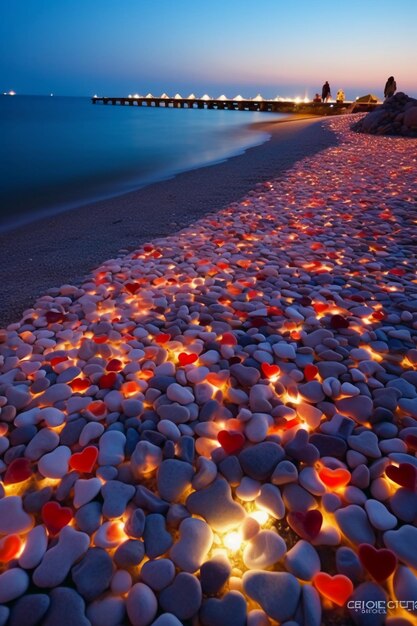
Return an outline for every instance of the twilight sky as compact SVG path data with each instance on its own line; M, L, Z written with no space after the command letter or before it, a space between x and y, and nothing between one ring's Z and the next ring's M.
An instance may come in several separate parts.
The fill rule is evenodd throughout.
M329 80L334 96L338 88L344 88L348 99L371 92L381 96L388 75L394 74L399 89L417 97L417 74L414 69L417 53L417 0L351 0L345 3L332 0L264 0L260 3L250 0L10 0L0 4L0 92L11 90L28 94L82 95L124 95L130 93L174 93L218 96L223 93L232 98L238 93L250 98L260 92L264 97L308 95L312 97L325 80Z

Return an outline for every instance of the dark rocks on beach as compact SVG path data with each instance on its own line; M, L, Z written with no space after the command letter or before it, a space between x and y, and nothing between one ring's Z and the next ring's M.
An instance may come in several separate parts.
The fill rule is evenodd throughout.
M388 99L381 105L353 125L352 129L358 132L382 135L398 135L412 137L417 137L417 99L412 98L401 92L399 92Z

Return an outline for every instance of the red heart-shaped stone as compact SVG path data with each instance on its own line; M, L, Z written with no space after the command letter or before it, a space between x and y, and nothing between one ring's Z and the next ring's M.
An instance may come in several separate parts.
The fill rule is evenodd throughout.
M264 375L268 378L270 378L276 376L280 373L280 369L278 365L272 364L266 363L268 362L264 362L261 364L261 368Z
M336 314L332 316L330 320L330 324L331 328L336 329L344 329L349 327L349 321L345 319L342 315Z
M323 467L318 472L319 476L321 480L327 487L335 489L344 487L350 482L351 478L351 474L347 469L341 468L334 469Z
M290 526L298 535L307 540L313 540L320 532L323 521L322 513L317 509L310 509L306 513L300 512L289 512L287 516L287 521Z
M413 451L417 451L417 436L412 434L410 434L405 437L405 442L409 449Z
M50 363L52 368L54 368L59 364L68 360L69 360L68 357L64 356L60 356L62 357L56 357L51 359Z
M91 384L89 380L87 379L77 378L75 379L69 383L69 385L74 392L80 392L84 391L89 388Z
M45 316L48 324L52 323L56 323L64 321L66 319L66 315L63 312L53 310L47 311Z
M184 352L183 352L178 355L178 360L181 366L185 366L193 363L198 359L198 355L194 353L189 354Z
M241 433L235 432L230 432L226 430L223 430L218 433L217 437L218 441L223 448L227 454L233 454L241 450L245 443L245 437Z
M377 320L380 321L384 319L385 318L385 314L383 311L379 310L372 313L372 317Z
M235 345L237 344L237 340L234 334L230 333L231 332L227 332L223 334L221 341L220 340L221 345Z
M317 314L322 313L327 310L329 306L327 303L321 302L317 302L312 304L315 311Z
M339 574L332 576L324 572L318 572L313 579L313 583L322 596L330 600L339 606L344 606L347 600L353 592L354 587L352 581L347 576Z
M315 379L317 375L319 370L318 370L317 366L308 363L304 369L304 377L306 381L311 381Z
M382 582L388 579L395 570L397 565L397 557L391 550L383 548L381 549L377 549L369 544L360 544L358 551L359 557L362 564L377 582Z
M166 343L171 339L171 335L168 333L160 333L155 336L155 341L158 343L162 344Z
M397 484L410 490L415 490L417 483L417 468L413 465L409 463L401 463L398 467L394 465L389 465L385 470L387 477Z
M90 473L94 466L98 456L98 449L94 446L88 446L81 452L75 453L70 457L69 464L71 468L77 471L85 473Z
M389 271L389 273L397 276L403 276L406 272L407 271L403 268L391 268Z
M3 481L5 485L13 484L25 481L32 476L32 471L31 467L30 460L26 458L15 458L9 465L5 473Z
M98 381L98 385L100 389L109 389L113 388L117 380L117 375L115 371L111 371L106 374L100 377Z
M107 414L107 409L106 405L103 401L99 400L97 400L92 402L87 405L86 410L92 414L99 419L100 419L104 418Z
M139 289L140 289L141 285L137 283L126 283L125 285L125 289L132 295L136 294Z
M114 358L109 361L105 369L109 372L116 372L120 371L123 367L123 363L118 359Z
M22 541L18 535L9 535L0 540L0 562L6 563L18 557L22 547Z
M58 534L62 528L69 524L73 516L71 508L63 507L57 502L51 501L43 505L41 512L42 519L49 532L53 535Z

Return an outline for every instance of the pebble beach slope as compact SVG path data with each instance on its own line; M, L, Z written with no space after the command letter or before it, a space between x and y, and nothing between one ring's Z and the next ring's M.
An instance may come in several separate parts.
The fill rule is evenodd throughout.
M0 333L0 624L178 626L243 626L343 624L405 626L414 624L417 593L417 446L417 283L416 278L417 140L353 134L348 116L322 122L337 134L340 143L299 162L282 177L259 185L239 202L206 217L177 234L147 243L129 255L104 262L80 287L65 285L41 298L20 320ZM379 610L369 614L370 601Z

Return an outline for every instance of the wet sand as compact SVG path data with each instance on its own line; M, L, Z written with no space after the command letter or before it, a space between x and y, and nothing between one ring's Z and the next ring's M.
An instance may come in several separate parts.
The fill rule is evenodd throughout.
M320 118L297 119L291 121L262 123L263 128L272 135L270 140L222 163L179 174L175 178L157 183L127 194L88 205L49 217L0 235L0 327L19 319L26 308L32 306L37 298L49 289L64 283L79 284L85 275L106 259L118 254L122 250L131 251L145 241L173 233L192 223L209 212L216 211L237 200L259 183L282 174L297 161L337 142L331 131L322 127Z

